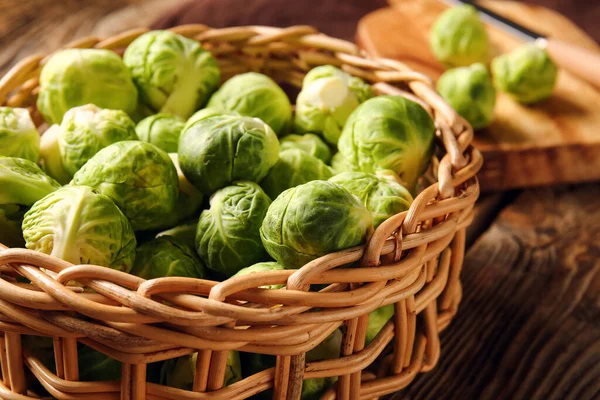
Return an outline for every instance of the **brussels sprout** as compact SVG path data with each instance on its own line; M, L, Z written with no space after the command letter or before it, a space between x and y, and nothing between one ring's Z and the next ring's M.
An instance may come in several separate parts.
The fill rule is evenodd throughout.
M390 304L378 308L370 313L369 312L367 327L366 338L365 342L367 346L377 335L388 321L394 314L394 304Z
M167 236L173 237L182 243L192 248L195 248L195 239L197 228L198 222L197 218L183 223L179 225L169 229L159 232L156 236L156 238Z
M19 158L0 156L0 204L14 204L30 206L42 198L60 188L60 184L48 176L40 169L38 165L28 160Z
M314 67L304 78L302 89L296 101L295 128L300 132L315 132L321 134L328 143L336 145L346 120L359 103L373 96L371 88L359 78L353 77L337 68L330 65Z
M136 125L135 130L140 140L146 142L151 143L163 150L169 153L176 153L178 150L179 138L185 122L182 118L174 115L159 113L145 118Z
M193 386L194 377L196 370L197 352L190 355L168 360L163 365L161 373L161 384L185 390L191 390ZM230 385L240 380L242 376L239 352L229 350L227 360L224 381L224 386Z
M168 236L164 236L159 238L152 240L138 247L134 265L130 273L146 279L150 279L173 276L179 276L197 278L203 278L204 274L204 265L198 257L193 249L173 237Z
M210 118L216 116L229 115L233 115L233 113L225 113L221 111L214 108L204 108L194 113L186 122L184 126L183 130L187 130L190 126L202 120Z
M150 31L135 39L127 48L122 59L129 69L140 94L140 101L154 111L177 115L186 119L205 104L211 94L217 89L220 78L220 72L216 61L210 53L202 48L198 42L169 31Z
M278 159L279 145L277 138L273 131L268 125L257 119L239 116L217 116L202 120L190 126L182 132L179 148L179 160L181 169L190 182L205 194L209 194L237 180L245 180L257 182L264 178Z
M337 174L345 172L360 172L359 167L354 165L345 159L343 155L339 152L333 155L331 163L331 166L335 173Z
M22 227L27 249L46 253L74 264L94 264L128 272L131 268L135 255L136 240L131 224L109 197L96 192L92 188L84 186L65 186L51 193L34 204L25 215Z
M21 108L0 107L0 156L16 157L26 159L35 162L39 160L40 146L40 136L33 122L27 109Z
M362 203L372 213L374 226L376 228L384 221L394 215L408 209L413 199L409 191L399 183L385 176L368 173L354 172L345 172L332 177L328 180L345 188L358 197Z
M328 180L333 174L331 168L320 160L298 149L290 149L279 153L279 159L260 184L267 194L274 199L285 190L313 180Z
M407 187L413 189L418 179L426 170L434 148L435 129L433 121L429 114L418 104L401 96L380 96L371 99L360 105L352 114L348 120L339 141L338 146L342 159L363 172L373 172L383 169L389 169L398 174Z
M318 136L314 134L308 133L303 135L291 134L285 136L279 139L280 143L280 152L291 149L298 149L310 155L319 159L327 164L331 161L332 156L331 151L325 142Z
M16 204L0 204L0 243L10 247L25 247L25 242L21 228L23 218L26 208Z
M519 102L525 104L531 104L545 99L551 96L557 79L558 70L556 66L545 51L534 44L529 44L520 47L512 52L495 58L492 62L491 68L496 88L506 93Z
M484 128L490 124L493 118L493 113L496 100L496 91L494 87L490 76L486 68L483 64L478 63L470 66L457 68L446 71L439 79L437 85L437 89L441 96L462 116L471 124L474 129Z
M196 249L200 257L205 263L207 267L228 277L233 275L243 268L258 262L268 260L268 256L261 242L259 231L260 227L271 201L257 184L250 182L238 182L216 192L210 200L210 209L202 212L199 220L196 241Z
M93 156L100 150L113 143L125 140L137 140L134 123L126 113L120 110L101 109L92 104L72 108L66 112L59 128L54 127L42 136L42 163L49 173L57 172L55 178L64 184L68 183L76 172Z
M313 181L284 191L270 206L265 217L260 230L262 242L269 255L287 269L296 269L317 258L327 254L361 244L372 230L372 218L370 213L360 202L358 198L339 185L325 181Z
M283 133L290 126L292 115L291 104L286 94L271 78L259 73L251 72L235 76L224 83L221 87L210 99L208 106L227 113L234 113L245 116L259 118L271 127L278 135Z
M178 199L178 182L176 169L168 154L151 144L137 141L121 141L108 146L100 151L87 162L74 176L72 183L76 185L85 185L94 188L104 195L110 197L130 220L134 230L146 230L160 227L164 219L173 211Z
M449 67L467 66L477 62L486 63L488 59L488 36L484 26L480 20L476 9L470 5L465 5L451 8L443 13L435 22L430 33L430 44L434 55L440 62Z
M281 265L276 262L260 262L255 264L248 267L242 269L237 272L234 276L240 276L253 273L269 271L280 270L285 269ZM261 286L261 288L268 289L280 289L286 286L283 284L276 284L272 285L267 285Z
M89 104L93 104L101 108L121 110L132 116L137 106L137 91L127 69L118 55L112 51L96 49L67 49L56 53L50 58L41 71L39 92L37 107L49 124L61 122L65 113L73 107Z

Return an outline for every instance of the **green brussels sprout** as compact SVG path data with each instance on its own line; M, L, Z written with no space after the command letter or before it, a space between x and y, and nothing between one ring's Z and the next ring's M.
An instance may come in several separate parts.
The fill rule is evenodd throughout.
M269 255L287 269L296 269L313 260L327 254L361 244L372 231L372 215L360 202L358 198L339 185L325 181L312 181L284 191L270 206L260 229L260 233L263 244Z
M435 128L432 118L419 104L400 96L380 96L371 99L360 105L352 114L348 120L339 141L338 146L343 161L352 165L361 171L373 173L378 170L387 169L394 171L398 175L408 188L413 188L419 178L426 170L434 148ZM336 170L341 167L336 165Z
M529 44L520 47L510 53L499 56L492 61L491 68L496 88L506 93L519 102L525 104L531 104L545 99L551 96L557 79L558 69L545 50L540 48L534 44Z
M159 113L145 118L138 123L135 128L137 135L141 141L151 143L163 150L169 153L174 153L178 152L179 138L182 130L186 122L180 117L174 115Z
M40 136L35 126L27 109L21 108L0 107L0 156L14 157L26 159L34 162L38 162L40 151Z
M68 110L74 107L89 104L93 104L101 108L121 110L132 116L137 106L137 91L130 76L129 72L118 55L112 51L99 49L67 49L56 53L50 58L41 71L37 107L48 124L59 124Z
M185 390L192 390L197 361L197 352L193 354L172 359L166 361L163 365L161 373L161 384ZM230 385L242 379L240 358L238 351L229 351L228 354L224 379L224 386Z
M343 155L339 151L333 155L331 162L331 166L335 174L346 172L360 172L359 167L354 165L345 159Z
M245 180L257 182L264 178L273 165L277 162L279 150L279 143L272 129L265 123L257 119L240 116L217 116L202 120L190 126L182 132L179 147L179 160L181 169L190 182L205 194L210 194L234 181Z
M19 158L0 156L0 204L14 204L30 206L47 195L60 188L60 184L48 176L40 169L38 165L28 160Z
M182 130L186 130L192 125L202 120L210 118L216 116L229 115L233 115L233 113L225 113L221 111L214 108L204 108L194 113L186 122Z
M234 276L240 276L253 273L269 271L280 270L285 269L278 262L260 262L255 264L248 267L243 268L237 272ZM280 289L286 286L283 284L275 284L271 285L259 286L264 289Z
M110 198L86 186L65 186L51 193L34 204L24 217L22 228L27 248L54 256L74 264L91 264L103 266L127 272L131 269L135 256L136 239L131 224Z
M370 313L369 312L367 327L366 337L365 344L368 345L377 335L388 321L394 314L394 304L390 304L378 308Z
M73 177L72 184L89 186L110 197L130 220L134 230L146 230L160 227L164 219L174 210L178 197L178 182L176 169L168 154L151 144L137 141L122 141L110 145L101 150L88 161Z
M226 113L235 113L244 116L259 118L271 127L277 135L284 133L291 123L292 113L290 101L285 93L271 78L259 73L250 72L235 76L224 83L221 87L210 99L208 106Z
M330 163L332 155L331 151L325 142L318 136L314 134L308 133L303 135L291 134L285 136L279 139L280 143L280 152L291 149L298 149L308 154L321 160L326 164Z
M315 132L321 134L326 141L333 145L337 145L338 140L345 123L351 113L361 102L373 96L370 86L359 78L354 77L331 65L314 67L304 78L302 89L297 98L294 125L299 132Z
M0 243L10 247L25 247L25 242L21 228L24 214L27 209L23 206L15 204L0 204Z
M376 174L356 172L346 172L334 176L328 180L345 188L358 197L362 203L372 213L374 226L376 228L384 221L394 215L407 210L412 202L413 198L409 191L398 182L382 174Z
M476 9L470 5L465 5L451 8L444 12L435 22L430 33L430 43L433 53L438 60L446 66L450 67L467 66L471 64L479 62L484 63L488 62L488 54L489 50L487 33L483 24L480 20Z
M265 261L269 258L261 242L259 230L271 201L258 185L252 182L238 182L233 185L219 190L210 198L210 209L202 211L199 221L196 238L196 249L200 257L210 269L228 277L233 275L241 269L261 261Z
M462 116L471 124L474 129L480 129L489 125L493 118L493 113L496 100L496 91L494 87L490 76L486 68L483 64L477 63L467 67L462 67L449 70L444 73L439 79L437 83L437 90L442 97Z
M126 140L137 140L134 123L126 113L120 110L101 109L92 104L71 108L65 114L59 128L53 128L45 133L42 137L42 164L50 175L56 170L55 179L64 184L68 183L76 172L93 156L100 150L113 143Z
M128 68L140 94L140 101L155 112L159 112L177 115L186 119L206 103L211 94L217 89L220 78L220 72L216 61L210 53L202 48L198 42L169 31L156 30L148 32L140 36L129 45L124 53L123 60Z
M313 180L328 180L333 174L331 168L320 160L298 149L290 149L279 153L279 159L267 175L260 183L265 192L273 199L285 190Z
M134 266L131 271L132 274L145 279L150 279L173 276L178 276L196 278L203 278L204 274L204 265L193 249L175 238L168 236L163 236L145 243L137 248Z
M192 248L195 248L195 240L198 222L196 218L182 223L169 229L159 232L155 237L157 238L166 236L170 236L175 238L180 242Z

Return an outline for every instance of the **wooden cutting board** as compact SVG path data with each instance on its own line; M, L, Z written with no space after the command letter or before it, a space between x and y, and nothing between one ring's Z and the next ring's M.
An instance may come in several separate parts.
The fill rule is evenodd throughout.
M494 122L490 127L476 132L475 146L484 154L484 166L479 176L483 190L492 191L551 184L600 180L600 93L591 86L564 71L560 71L553 97L533 106L522 106L502 94L498 95ZM430 27L441 12L450 7L439 0L392 0L392 7L378 10L367 15L358 23L357 42L372 55L397 59L405 62L413 68L437 79L444 69L435 59L430 50L428 38ZM487 0L480 2L494 11L536 31L577 44L599 52L600 47L588 36L563 16L546 8L507 1ZM523 43L495 26L487 26L494 53L498 54L510 51Z

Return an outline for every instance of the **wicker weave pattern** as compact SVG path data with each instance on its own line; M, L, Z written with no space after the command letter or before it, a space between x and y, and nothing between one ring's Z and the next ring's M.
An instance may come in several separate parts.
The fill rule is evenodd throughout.
M267 74L276 80L300 86L305 72L316 65L331 64L373 83L378 94L398 94L418 102L434 117L440 149L424 179L431 185L416 198L409 211L390 218L375 231L368 244L325 256L297 270L274 271L245 275L222 282L176 277L146 280L124 273L91 265L76 265L30 250L0 248L0 360L2 367L0 397L7 399L30 399L23 370L27 367L55 398L66 399L243 399L273 386L276 399L299 399L302 379L339 375L336 386L323 395L328 399L372 399L407 386L418 373L432 369L440 356L439 332L449 324L457 309L462 293L459 278L465 243L465 230L472 218L473 205L480 191L475 175L483 163L480 153L471 146L474 131L432 90L430 80L397 61L369 57L352 43L328 37L305 25L282 29L259 26L213 29L198 24L175 27L173 31L199 41L217 57L224 79L241 72L256 71ZM0 104L30 108L38 125L43 122L35 108L39 73L47 57L32 55L15 66L0 82ZM146 364L200 351L193 393L146 382ZM77 340L123 362L122 382L78 382ZM277 366L222 389L228 349L277 355ZM53 336L57 375L52 374L34 355L21 348L22 334ZM305 364L304 355L343 323L345 327L341 358ZM106 39L88 37L65 47L112 49L120 54L129 43L147 30L139 29ZM388 303L395 305L395 315L368 347L364 347L368 312ZM257 287L272 284L287 284L287 290L266 290ZM64 285L74 280L96 292L83 294L82 288ZM330 284L325 290L309 293L310 284ZM334 268L358 260L363 268ZM379 356L378 371L363 371ZM13 278L21 274L33 284L20 284ZM390 341L394 351L385 353Z

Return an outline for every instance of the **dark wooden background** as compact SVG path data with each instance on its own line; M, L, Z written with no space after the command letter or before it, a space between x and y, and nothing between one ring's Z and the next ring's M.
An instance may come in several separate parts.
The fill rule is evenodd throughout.
M409 388L391 397L395 399L460 399L575 400L600 399L600 184L588 184L536 189L484 196L479 203L477 217L469 231L468 239L470 246L463 269L464 298L456 318L442 337L442 354L439 365L431 372L421 376ZM352 39L356 22L366 12L385 5L384 0L200 0L189 3L181 0L1 0L0 5L0 75L16 61L32 53L46 53L69 41L89 34L108 35L139 26L164 27L180 23L201 22L213 26L253 24L289 25L299 23L313 24L328 34ZM556 9L572 19L597 40L600 40L600 0L530 0Z

